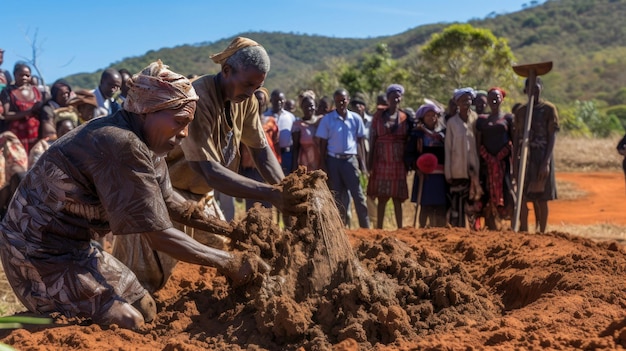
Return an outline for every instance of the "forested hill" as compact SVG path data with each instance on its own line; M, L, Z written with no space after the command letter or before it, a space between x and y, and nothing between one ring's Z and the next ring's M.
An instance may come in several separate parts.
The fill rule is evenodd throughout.
M476 19L469 22L473 27L490 29L497 37L506 38L518 64L550 60L554 62L553 71L543 78L546 84L546 96L555 103L568 104L576 100L597 100L606 105L626 104L626 27L623 22L626 17L626 0L550 0L540 5L526 8L515 13L489 16L483 19ZM364 54L373 52L379 43L387 44L393 58L402 65L418 52L420 46L429 41L432 34L440 32L452 23L439 23L422 26L391 36L363 39L347 39L307 35L263 32L240 33L261 43L268 51L272 60L272 68L265 85L270 88L281 87L290 96L294 96L313 75L337 62L356 60ZM216 42L181 46L150 51L142 56L122 59L111 66L118 68L126 68L135 73L152 61L160 59L176 71L186 75L214 73L219 67L211 62L209 55L220 51L226 47L232 38L226 38ZM66 78L73 86L90 88L97 85L101 71L88 74L78 74Z

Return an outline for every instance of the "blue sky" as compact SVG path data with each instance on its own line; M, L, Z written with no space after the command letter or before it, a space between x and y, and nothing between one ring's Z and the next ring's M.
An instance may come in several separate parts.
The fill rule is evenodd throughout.
M302 1L298 0L242 1L181 0L121 1L117 0L97 1L72 0L60 1L35 0L29 2L3 1L0 25L0 47L5 50L3 68L12 71L15 61L32 59L32 42L36 38L38 55L36 63L47 83L71 74L97 71L125 58L144 55L149 50L215 41L249 31L279 32L320 35L345 38L364 38L398 34L421 25L442 22L464 22L476 18L483 18L493 12L500 14L515 12L530 4L532 0L512 0L481 2L454 0L419 0L399 1L390 6L385 1L375 0L330 1L324 0Z

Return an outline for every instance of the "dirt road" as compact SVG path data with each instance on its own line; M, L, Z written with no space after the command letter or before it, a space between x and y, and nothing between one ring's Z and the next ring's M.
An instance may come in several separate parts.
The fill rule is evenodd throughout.
M557 200L549 203L549 225L574 224L591 224L608 223L626 226L626 192L624 176L621 172L601 173L597 172L591 173L557 173L557 181L570 183L580 190L586 192L586 196L573 200Z

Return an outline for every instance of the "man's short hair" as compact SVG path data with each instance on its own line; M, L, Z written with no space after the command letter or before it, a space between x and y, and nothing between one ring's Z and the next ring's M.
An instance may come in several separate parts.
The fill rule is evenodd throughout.
M230 57L224 62L228 64L235 70L238 71L251 67L255 68L262 73L268 74L270 67L270 59L265 49L261 46L251 46L240 49Z

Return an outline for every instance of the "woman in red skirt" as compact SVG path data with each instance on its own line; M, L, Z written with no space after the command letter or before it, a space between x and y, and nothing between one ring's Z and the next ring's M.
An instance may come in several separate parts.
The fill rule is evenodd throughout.
M370 157L368 169L371 170L367 188L367 195L378 199L377 211L377 228L382 230L386 205L391 197L393 203L397 227L401 229L403 216L402 203L408 198L407 171L404 160L405 147L411 128L411 124L406 113L399 108L405 90L400 84L392 84L387 89L388 106L384 109L379 109L374 116L370 132L370 143L372 151Z

